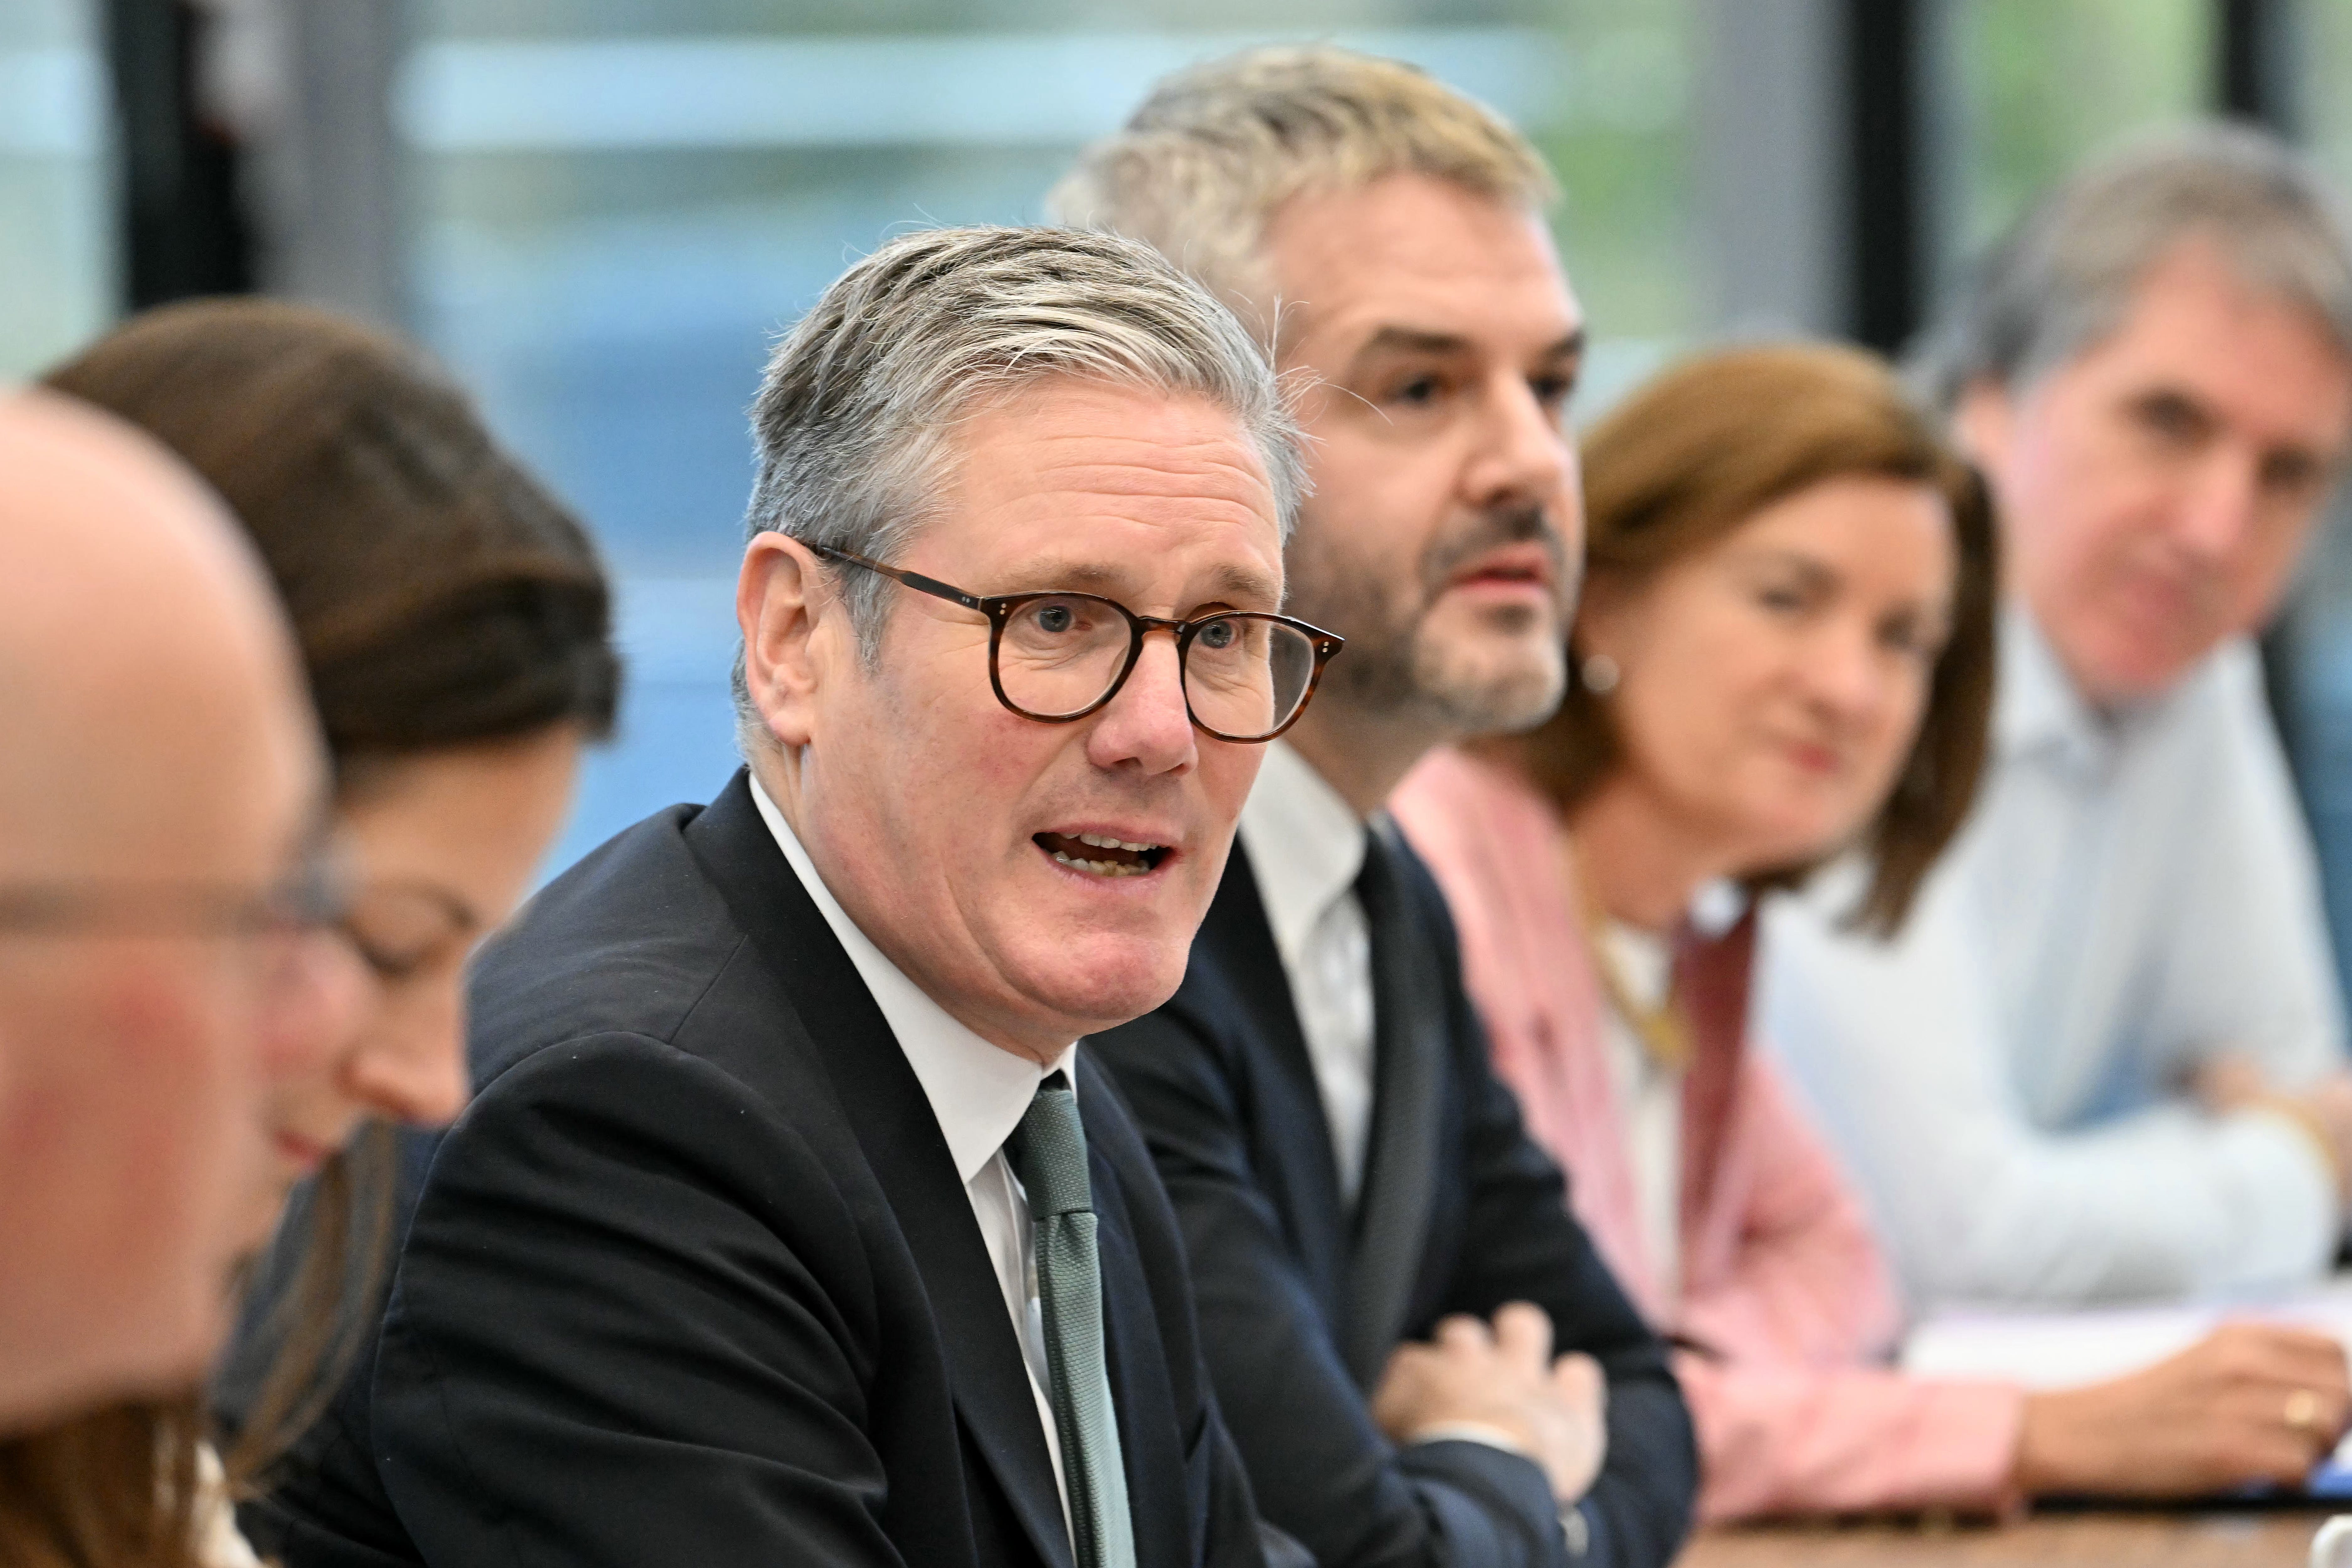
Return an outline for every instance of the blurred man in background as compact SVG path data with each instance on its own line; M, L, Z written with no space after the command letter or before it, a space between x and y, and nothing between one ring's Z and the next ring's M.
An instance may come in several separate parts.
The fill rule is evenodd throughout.
M1765 1020L1865 1184L1909 1285L1920 1298L2053 1304L2246 1290L2313 1278L2335 1257L2352 1171L2352 1093L2345 1080L2344 1023L2306 832L2265 703L2254 633L2271 615L2336 481L2352 432L2352 256L2332 203L2301 159L2256 132L2213 127L2137 145L2086 169L2048 196L1985 264L1927 351L1925 380L1996 491L2008 589L1992 759L1972 816L1898 941L1883 945L1843 926L1852 882L1778 910L1769 931Z
M1134 1105L1185 1227L1212 1373L1265 1516L1328 1567L1665 1563L1683 1538L1695 1486L1691 1426L1661 1352L1565 1207L1560 1173L1527 1137L1466 1000L1444 900L1380 807L1394 784L1430 747L1538 722L1559 703L1581 531L1575 462L1562 420L1581 359L1583 326L1542 217L1553 186L1538 153L1496 116L1408 67L1327 48L1259 50L1179 75L1160 85L1120 132L1090 150L1051 200L1059 216L1148 238L1217 289L1278 347L1278 368L1302 386L1314 489L1286 554L1293 609L1349 639L1314 707L1267 757L1181 990L1157 1014L1093 1040Z
M175 1390L199 1376L221 1333L250 1192L272 1165L262 1119L264 1086L339 1030L356 995L330 984L317 926L333 911L315 854L325 779L322 752L278 603L236 529L191 476L130 428L62 399L22 395L0 398L0 1432L111 1396Z

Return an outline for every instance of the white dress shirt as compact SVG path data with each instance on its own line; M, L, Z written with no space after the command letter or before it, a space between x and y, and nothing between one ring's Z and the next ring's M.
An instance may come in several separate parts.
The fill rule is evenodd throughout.
M1603 1036L1620 1124L1624 1130L1638 1216L1662 1302L1670 1303L1678 1296L1680 1249L1682 1072L1659 1063L1632 1025L1612 1005L1603 1009ZM1655 1010L1667 1004L1673 979L1674 948L1667 939L1611 919L1602 929L1608 960L1636 1005Z
M2004 616L1994 742L1976 808L1895 942L1883 944L1839 928L1859 886L1859 867L1843 866L1800 900L1773 900L1766 926L1761 1019L1864 1184L1903 1275L1919 1298L2043 1303L2245 1292L2317 1276L2332 1259L2339 1223L2329 1170L2317 1147L2290 1120L2267 1110L2209 1117L2182 1093L2187 1073L2221 1052L2243 1052L2289 1090L2343 1065L2343 1021L2310 844L2265 706L2255 649L2242 640L2222 647L2161 699L2111 715L2085 704L2031 619L2013 605Z
M196 1453L197 1501L194 1516L196 1533L194 1558L202 1568L265 1568L238 1528L223 1467L214 1446L208 1442L199 1442Z
M900 971L854 922L832 894L782 813L754 777L751 788L758 810L794 871L851 960L915 1072L941 1130L991 1258L1024 1357L1068 1526L1069 1503L1054 1412L1034 1256L1033 1223L1026 1198L1003 1149L1047 1075L1065 1070L1076 1089L1075 1042L1053 1063L1044 1067L992 1045L949 1014Z
M1348 804L1296 751L1277 740L1269 743L1257 778L1242 813L1238 828L1282 962L1315 1072L1344 1199L1352 1206L1360 1190L1373 1099L1374 1005L1369 929L1353 886L1362 867L1365 826Z
M1344 1199L1352 1206L1360 1194L1374 1100L1375 1006L1369 926L1353 886L1362 868L1366 826L1336 790L1296 751L1277 740L1267 744L1265 760L1236 827L1278 949L1314 1070ZM1528 1450L1508 1433L1481 1422L1442 1423L1418 1432L1412 1442L1469 1441L1524 1455ZM1587 1525L1575 1507L1562 1509L1562 1525L1580 1557Z

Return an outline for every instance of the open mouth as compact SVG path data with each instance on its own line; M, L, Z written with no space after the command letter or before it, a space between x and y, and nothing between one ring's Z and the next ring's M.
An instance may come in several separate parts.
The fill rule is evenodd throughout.
M1079 872L1112 879L1146 876L1157 868L1171 852L1167 846L1126 841L1095 833L1073 835L1048 832L1033 835L1033 841L1059 864Z

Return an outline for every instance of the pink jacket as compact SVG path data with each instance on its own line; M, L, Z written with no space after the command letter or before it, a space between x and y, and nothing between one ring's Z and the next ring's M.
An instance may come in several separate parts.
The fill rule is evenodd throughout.
M1443 886L1460 931L1467 984L1486 1025L1497 1073L1517 1092L1532 1133L1570 1173L1570 1205L1639 1306L1680 1345L1675 1365L1696 1419L1703 1465L1702 1519L1928 1508L2005 1510L2024 1396L2009 1385L1920 1381L1879 1366L1899 1327L1898 1301L1859 1202L1769 1060L1745 1040L1753 916L1712 942L1685 937L1676 954L1675 984L1692 1026L1695 1056L1683 1088L1680 1301L1664 1303L1640 1223L1632 1171L1603 1043L1604 1005L1563 858L1565 827L1549 804L1505 771L1448 750L1425 760L1393 796L1391 808Z

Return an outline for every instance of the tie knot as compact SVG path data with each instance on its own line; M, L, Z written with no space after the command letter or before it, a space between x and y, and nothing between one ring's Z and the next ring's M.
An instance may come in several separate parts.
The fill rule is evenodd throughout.
M1045 1079L1005 1146L1014 1172L1022 1183L1033 1217L1041 1221L1052 1215L1092 1212L1084 1131L1073 1089L1066 1077L1058 1071Z

